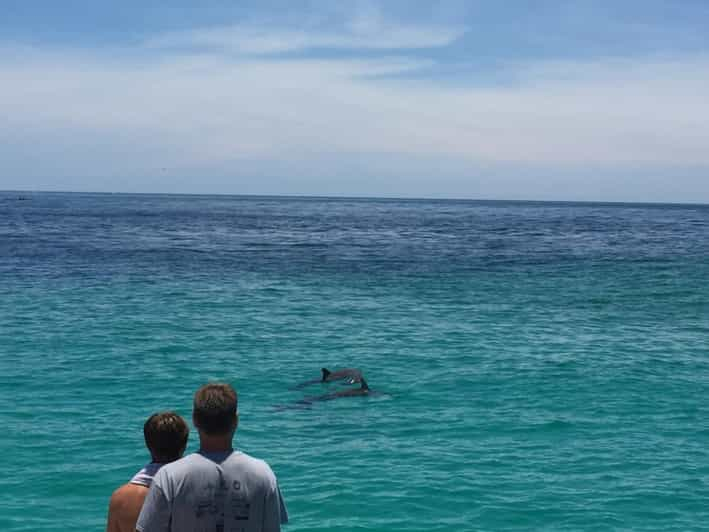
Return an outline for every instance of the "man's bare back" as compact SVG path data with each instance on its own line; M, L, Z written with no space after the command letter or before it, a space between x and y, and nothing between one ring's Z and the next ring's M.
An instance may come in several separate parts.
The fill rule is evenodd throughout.
M148 487L136 484L129 483L122 486L115 490L111 497L109 506L106 532L134 532L137 519L149 489Z

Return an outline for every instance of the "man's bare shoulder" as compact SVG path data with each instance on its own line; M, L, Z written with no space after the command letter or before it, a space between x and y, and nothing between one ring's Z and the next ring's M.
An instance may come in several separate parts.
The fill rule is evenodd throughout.
M115 490L110 499L107 531L111 532L117 532L134 531L136 521L148 492L149 488L140 485L128 483Z
M138 502L142 505L143 502L149 490L148 487L136 484L128 483L121 486L114 491L111 497L111 505L123 505Z

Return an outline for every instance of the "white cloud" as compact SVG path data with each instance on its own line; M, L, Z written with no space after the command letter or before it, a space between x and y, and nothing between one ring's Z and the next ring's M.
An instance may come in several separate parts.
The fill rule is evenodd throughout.
M319 49L352 50L382 50L421 49L442 47L451 44L464 34L464 28L411 25L388 24L376 20L359 18L352 21L337 32L325 31L278 29L261 26L237 25L189 30L164 34L148 40L145 45L154 48L195 48L249 55L263 55Z
M500 87L453 86L427 81L373 79L369 76L405 72L422 64L407 58L343 60L263 60L230 57L219 53L196 55L174 51L153 55L129 53L120 55L17 49L0 54L0 113L3 117L0 132L5 148L0 147L0 176L4 175L2 159L15 161L12 171L32 173L37 157L16 158L17 152L38 153L66 172L85 172L87 165L110 169L117 174L144 175L159 167L227 172L243 161L272 161L286 168L291 161L326 159L335 174L337 154L345 154L366 172L367 160L392 156L404 175L421 158L456 161L456 166L502 163L529 165L709 165L709 112L704 91L709 84L709 59L705 57L592 62L584 64L542 63L518 68L516 85ZM45 145L64 146L63 150L36 150Z

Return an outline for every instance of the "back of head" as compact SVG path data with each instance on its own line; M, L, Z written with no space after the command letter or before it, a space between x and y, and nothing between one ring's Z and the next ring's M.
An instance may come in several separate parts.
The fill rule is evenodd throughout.
M212 383L203 386L195 392L193 417L195 425L202 433L212 436L228 435L235 429L237 416L237 393L229 384L217 383Z
M180 458L185 449L189 433L189 429L184 419L174 412L162 412L154 414L148 418L144 425L144 435L146 445L150 451L154 462L165 463L171 462Z

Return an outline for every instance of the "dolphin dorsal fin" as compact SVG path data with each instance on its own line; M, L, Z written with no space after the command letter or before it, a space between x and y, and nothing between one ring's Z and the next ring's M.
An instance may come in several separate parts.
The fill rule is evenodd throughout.
M362 376L361 381L361 389L368 390L369 390L369 387L364 378Z
M322 381L325 381L330 374L331 372L326 368L321 368L322 376Z

